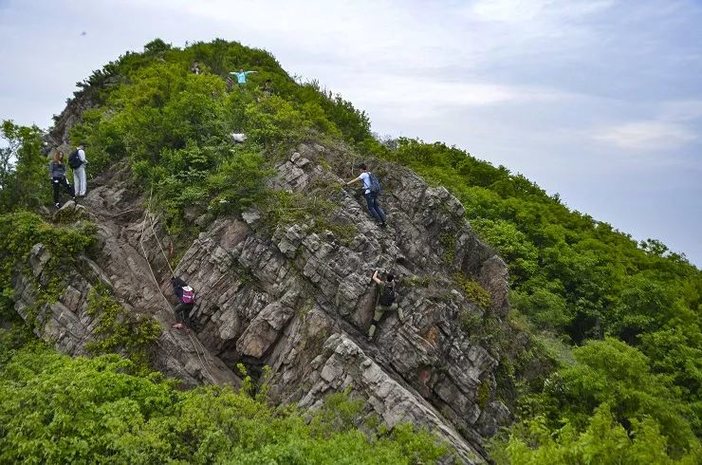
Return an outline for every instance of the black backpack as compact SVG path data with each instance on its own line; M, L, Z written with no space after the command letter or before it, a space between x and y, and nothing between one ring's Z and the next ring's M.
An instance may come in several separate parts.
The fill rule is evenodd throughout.
M381 192L381 187L379 181L376 176L371 173L369 173L370 181L370 189L371 193L377 194Z
M82 160L81 160L77 149L69 156L68 161L68 163L71 168L75 169L79 168L82 164Z
M396 298L395 290L395 286L394 282L390 283L386 283L383 287L379 300L380 305L388 307L392 305Z

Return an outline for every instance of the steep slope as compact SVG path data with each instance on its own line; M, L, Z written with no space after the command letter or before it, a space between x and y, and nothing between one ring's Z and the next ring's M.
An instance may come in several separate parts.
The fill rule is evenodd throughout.
M68 354L119 352L141 362L148 354L152 365L188 386L211 383L239 385L240 363L276 404L293 403L316 410L327 393L343 390L365 400L366 413L390 425L406 420L437 430L468 463L484 461L483 441L519 412L519 418L492 458L500 464L608 456L613 451L638 463L699 463L702 425L702 324L702 272L655 240L641 242L565 205L522 176L480 160L455 147L406 139L380 142L371 135L368 117L337 95L291 78L267 52L219 40L178 49L155 39L140 53L128 53L89 76L44 140L68 154L79 141L88 145L91 192L80 207L70 203L56 215L43 211L51 226L32 212L48 200L39 129L3 124L3 135L16 148L17 169L0 177L0 203L9 213L0 217L9 246L2 251L0 321L8 315L10 294L16 310L46 339ZM389 313L371 342L365 337L376 296L369 277L375 268L392 269L399 277L399 301L406 318ZM353 165L366 160L385 186L381 200L391 224L383 231L369 221L363 197L339 182L354 176ZM193 333L171 332L173 297L168 283L172 273L185 277L199 291ZM226 82L227 71L242 66L258 70L245 87ZM472 232L492 244L509 265L512 307L508 318L506 264ZM90 248L92 227L79 220L87 217L95 226L99 246ZM231 132L246 132L247 143L233 144ZM195 59L201 64L201 74L188 72Z
M85 213L96 224L102 250L95 262L85 258L91 272L70 276L61 301L45 307L52 323L44 326L43 338L58 338L56 347L74 354L83 353L95 323L86 313L88 288L96 284L96 277L110 288L125 309L157 318L164 330L153 350L154 366L190 385L197 382L238 383L231 369L241 361L255 373L264 365L270 366L271 397L276 402L298 402L300 406L315 408L329 392L347 390L367 400L368 413L375 412L389 427L405 420L431 428L451 443L466 463L483 462L482 440L510 419L508 410L495 394L498 359L461 327L461 320L486 317L503 318L508 311L506 265L487 247L477 239L464 219L461 204L443 189L430 188L414 174L396 166L378 165L385 191L383 202L391 222L387 230L380 230L367 215L361 198L342 188L335 171L347 170L352 153L344 148L305 143L276 165L276 174L270 181L270 188L300 196L310 207L300 222L270 223L264 211L254 208L237 217L221 217L208 226L190 246L174 271L199 291L193 335L170 330L173 315L163 295L170 295L167 251L172 242L147 206L148 197L134 184L126 167L114 167L85 198ZM391 269L400 277L399 304L406 316L405 322L390 314L380 325L376 342L365 338L376 298L370 280L373 269ZM462 289L456 273L483 286L490 295L490 307L482 310ZM22 292L16 306L19 312L32 304L30 292ZM69 203L57 215L65 217L70 209L84 210ZM43 255L39 248L29 261L40 264ZM27 289L30 280L18 278ZM320 224L337 225L321 230ZM323 224L320 215L329 215Z

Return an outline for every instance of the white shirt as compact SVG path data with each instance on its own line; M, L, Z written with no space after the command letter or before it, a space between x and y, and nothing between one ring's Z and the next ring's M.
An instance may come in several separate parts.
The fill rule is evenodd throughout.
M369 172L363 172L359 177L362 181L365 189L364 193L369 195L370 191L371 183L370 176Z
M85 152L83 149L78 149L78 155L80 159L83 163L85 163L87 162Z

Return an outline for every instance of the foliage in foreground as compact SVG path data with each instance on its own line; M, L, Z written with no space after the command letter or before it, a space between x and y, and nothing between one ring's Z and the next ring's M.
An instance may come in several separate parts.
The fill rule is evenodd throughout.
M225 387L203 387L181 392L158 375L134 376L132 363L115 355L73 359L56 353L37 343L12 351L3 342L8 336L0 333L0 399L0 463L145 464L260 464L264 463L309 464L396 464L433 463L446 452L429 433L413 431L409 426L398 427L393 432L379 435L359 430L349 417L335 414L338 408L323 412L309 424L294 408L274 409L259 400Z
M586 430L581 430L568 423L554 430L542 417L536 417L515 427L510 438L505 445L493 451L493 459L500 465L512 464L517 465L586 465L590 464L605 465L694 465L702 462L702 448L698 446L677 459L672 458L667 454L668 444L667 439L660 431L655 421L649 418L634 422L628 432L616 419L607 404L603 404L589 420Z

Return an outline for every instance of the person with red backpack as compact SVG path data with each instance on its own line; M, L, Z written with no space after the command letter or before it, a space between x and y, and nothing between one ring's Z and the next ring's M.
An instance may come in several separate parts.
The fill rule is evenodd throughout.
M177 277L173 277L171 281L174 293L178 298L179 303L174 310L176 317L176 322L172 327L175 329L183 329L190 326L190 321L189 316L195 304L195 294L193 289L183 280Z

